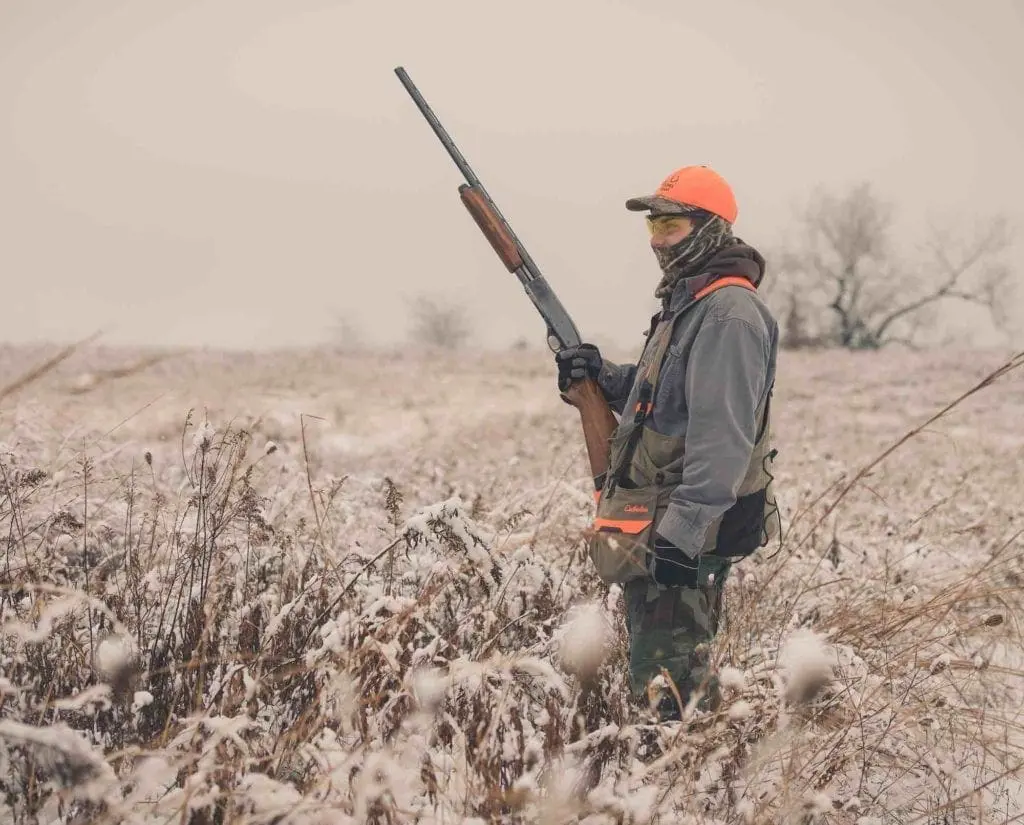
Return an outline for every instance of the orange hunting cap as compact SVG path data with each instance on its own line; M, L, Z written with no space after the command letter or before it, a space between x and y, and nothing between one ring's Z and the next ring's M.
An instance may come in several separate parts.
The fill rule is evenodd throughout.
M626 208L632 211L649 210L656 215L683 214L696 208L704 210L722 218L730 224L734 223L739 212L734 194L728 183L717 173L705 166L687 166L676 170L663 180L654 195L632 198L626 201Z

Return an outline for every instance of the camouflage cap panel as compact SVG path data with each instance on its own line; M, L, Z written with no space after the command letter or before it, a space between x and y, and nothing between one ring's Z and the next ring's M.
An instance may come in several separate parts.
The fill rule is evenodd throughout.
M683 215L698 211L696 207L689 206L660 196L635 197L626 201L626 208L632 211L639 211L650 210L652 217L671 215Z

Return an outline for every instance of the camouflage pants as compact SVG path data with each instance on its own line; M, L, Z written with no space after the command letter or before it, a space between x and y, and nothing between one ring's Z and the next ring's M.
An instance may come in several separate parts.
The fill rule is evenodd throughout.
M686 587L662 589L645 578L625 584L626 621L629 634L629 665L631 689L638 699L645 695L648 682L664 667L673 678L685 703L690 693L708 676L708 645L717 633L722 606L723 588L731 565L726 560L710 558L701 562L701 585L693 588ZM714 583L708 583L708 577L714 573Z

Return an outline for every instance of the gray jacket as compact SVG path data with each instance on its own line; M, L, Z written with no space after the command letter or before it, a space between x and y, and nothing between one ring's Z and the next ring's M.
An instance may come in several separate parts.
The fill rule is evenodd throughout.
M764 406L775 379L779 332L777 322L759 296L747 289L729 287L715 291L689 308L678 322L655 389L653 411L646 425L661 434L685 438L683 480L672 493L669 506L656 530L690 557L699 555L709 526L735 503L738 490L749 464L760 422L757 411ZM765 261L757 251L737 240L714 257L702 275L680 281L666 308L672 314L690 305L696 292L712 281L726 275L742 275L757 285L763 276ZM620 365L604 361L598 382L611 407L620 415L635 408L638 390L635 364ZM666 316L664 311L652 318L652 328Z

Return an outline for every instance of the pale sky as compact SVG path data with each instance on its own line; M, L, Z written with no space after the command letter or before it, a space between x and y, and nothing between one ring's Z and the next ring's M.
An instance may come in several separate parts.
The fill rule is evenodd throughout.
M898 208L908 238L923 228L927 216L977 218L1003 211L1024 234L1024 0L786 0L778 2L647 0L388 1L123 0L0 0L0 264L5 286L4 340L76 339L102 329L105 342L253 347L311 344L326 338L338 317L350 318L370 342L396 340L406 331L408 301L421 291L467 304L475 313L478 341L502 347L521 335L543 346L544 329L519 284L500 263L457 199L461 177L392 71L402 64L449 130L589 340L634 343L647 323L658 273L639 217L623 208L626 197L651 192L671 169L696 162L713 166L733 184L741 208L735 233L767 252L793 230L793 210L818 185L841 188L866 179Z

